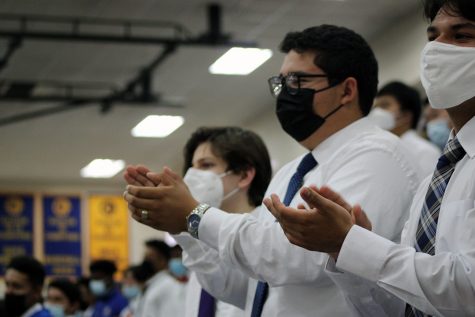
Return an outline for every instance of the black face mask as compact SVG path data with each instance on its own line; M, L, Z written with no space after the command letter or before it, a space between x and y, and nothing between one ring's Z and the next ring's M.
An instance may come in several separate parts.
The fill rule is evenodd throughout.
M28 307L26 307L26 295L5 294L4 302L5 310L7 314L7 316L12 317L16 317L20 316L26 311Z
M327 118L344 106L340 105L324 117L322 117L314 113L313 106L313 100L314 94L334 87L336 85L332 85L319 90L315 90L306 88L300 88L298 93L294 95L289 94L286 87L282 87L282 90L277 98L276 109L276 113L282 127L289 135L299 142L304 140L322 126Z

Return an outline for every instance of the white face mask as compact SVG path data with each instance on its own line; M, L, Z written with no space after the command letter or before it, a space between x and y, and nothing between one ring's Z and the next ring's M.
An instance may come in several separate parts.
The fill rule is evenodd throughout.
M395 117L393 113L387 110L377 107L372 109L368 115L369 120L370 120L377 126L385 130L391 130L395 127L396 121Z
M188 187L193 197L201 203L206 203L213 207L219 208L224 200L230 197L238 191L238 187L233 190L224 197L224 190L221 178L231 173L231 171L219 174L209 171L201 170L190 167L184 177L184 182Z
M420 72L421 80L428 97L431 106L436 109L445 109L454 107L459 105L475 96L475 90L473 86L475 81L475 47L464 47L432 41L427 43L421 54Z

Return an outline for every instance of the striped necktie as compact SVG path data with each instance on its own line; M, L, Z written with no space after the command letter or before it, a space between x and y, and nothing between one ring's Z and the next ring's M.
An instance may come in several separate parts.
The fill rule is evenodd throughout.
M317 165L317 161L314 158L311 152L304 156L298 166L296 171L291 178L288 185L285 197L283 201L284 205L288 206L297 192L303 185L303 179L306 174ZM252 308L251 317L260 317L262 313L263 307L268 295L268 283L259 281L257 285Z
M447 144L442 155L439 159L427 192L425 198L420 217L416 234L415 248L417 252L423 252L431 255L435 255L435 240L441 202L450 179L454 171L456 163L465 156L465 151L459 142L457 138L452 138ZM410 305L406 305L406 316L428 316Z

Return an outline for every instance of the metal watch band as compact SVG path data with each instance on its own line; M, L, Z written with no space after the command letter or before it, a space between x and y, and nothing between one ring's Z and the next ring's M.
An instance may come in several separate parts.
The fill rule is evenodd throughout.
M204 203L200 203L197 207L195 207L192 211L187 217L187 230L194 238L198 239L198 234L199 224L203 215L210 207L210 205Z

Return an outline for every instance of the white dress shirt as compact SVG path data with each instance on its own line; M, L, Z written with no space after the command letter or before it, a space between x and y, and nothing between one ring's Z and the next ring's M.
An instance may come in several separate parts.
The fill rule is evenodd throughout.
M202 287L217 299L217 307L216 316L249 316L250 313L245 313L244 309L249 301L253 302L254 292L257 285L257 281L251 279L241 271L234 268L230 265L221 261L217 250L211 248L201 241L194 238L187 233L172 236L183 249L182 257L184 265L191 271L190 278L188 282L185 315L187 317L194 317L198 316L199 304ZM250 213L250 215L256 215L256 209Z
M179 282L166 271L162 270L154 275L151 279L147 281L147 287L141 299L134 316L143 317L151 317L182 316L184 315L185 291L185 285Z
M431 177L424 180L415 196L411 209L410 217L404 228L400 244L396 244L360 227L353 226L343 244L337 263L337 269L352 273L378 285L383 289L428 314L438 316L475 316L475 138L475 118L471 118L456 135L467 154L457 164L448 184L441 203L435 242L435 256L422 253L416 253L414 248L416 232L424 200ZM385 301L380 301L381 307L391 316L398 316L387 308ZM367 298L365 303L354 303L358 306L365 306L369 302ZM371 304L377 307L378 297ZM375 288L370 293L377 294Z
M191 271L189 280L187 284L186 302L185 313L185 317L197 317L199 312L200 300L202 288L195 273ZM222 301L216 300L216 308L215 317L246 317L244 310L237 307L233 305L226 303Z
M434 174L433 173L436 165L441 154L440 149L435 145L429 141L421 137L415 130L409 130L402 135L401 136L401 140L404 145L410 150L417 159L417 161L420 165L421 170L424 177Z
M270 285L268 297L261 316L350 316L352 311L337 287L324 270L328 255L321 253L308 251L289 243L280 226L264 205L257 210L257 217L250 215L228 214L212 207L204 214L199 227L199 239L219 252L221 269L209 269L222 273L227 265L237 268L253 279L267 281ZM376 232L390 239L398 240L413 196L420 181L420 175L406 150L397 137L376 127L366 119L360 119L326 139L312 152L319 165L308 173L303 180L305 185L328 185L345 197L350 204L357 202L363 204ZM289 182L303 155L284 166L271 181L266 196L274 193L283 199ZM252 301L245 298L253 297L255 290L255 281L250 280L247 295L240 288L234 289L233 283L221 283L221 292L229 298L241 298L245 303L246 312L251 313ZM299 195L295 195L290 205L294 207L303 202Z

